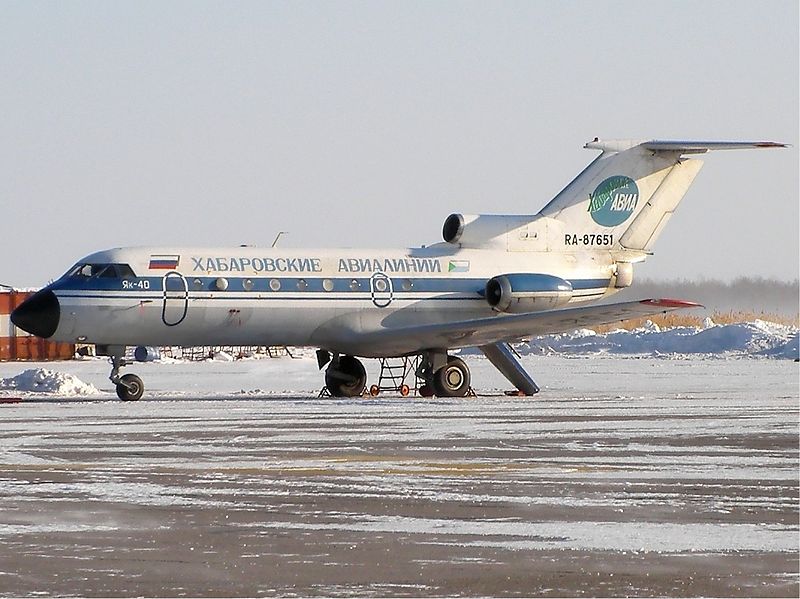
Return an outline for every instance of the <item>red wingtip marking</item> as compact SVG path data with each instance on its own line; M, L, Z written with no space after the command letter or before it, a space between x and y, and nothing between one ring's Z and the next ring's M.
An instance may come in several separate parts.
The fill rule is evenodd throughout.
M787 144L776 142L763 141L765 142L758 142L754 144L757 147L769 148L778 147L783 148L787 147Z
M654 306L668 308L690 308L705 307L701 304L684 300L668 299L656 299L642 300L640 303Z

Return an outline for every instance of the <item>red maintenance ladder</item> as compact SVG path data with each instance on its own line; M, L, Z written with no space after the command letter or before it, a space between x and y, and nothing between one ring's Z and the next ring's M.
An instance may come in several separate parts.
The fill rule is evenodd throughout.
M412 357L394 358L379 358L381 368L378 383L372 385L369 389L369 394L373 397L384 391L398 392L401 396L406 397L412 392L416 395L420 386L425 383L416 375L422 359L420 354ZM408 385L410 376L412 385Z

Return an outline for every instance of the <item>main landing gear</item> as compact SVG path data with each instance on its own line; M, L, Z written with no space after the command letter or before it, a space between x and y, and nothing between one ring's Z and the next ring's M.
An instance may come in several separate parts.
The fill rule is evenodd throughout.
M318 350L317 355L320 368L328 364L325 373L325 384L332 397L352 397L361 396L365 390L367 378L366 371L363 365L357 358L347 355L341 356L337 354L333 355L323 350Z
M419 393L424 397L438 396L443 397L463 397L469 394L471 377L469 368L463 360L455 356L449 356L445 353L439 352L430 352L425 355L416 376L426 381L419 389Z
M443 351L424 353L419 367L415 373L416 377L424 381L417 391L424 397L464 397L470 393L470 371L466 363L460 358L448 355ZM317 357L320 370L327 364L325 375L326 390L334 397L352 397L361 396L364 392L367 380L365 368L361 362L353 356L333 354L325 350L317 350Z
M109 348L103 348L105 355L109 355L112 368L109 378L111 382L115 385L117 396L124 401L134 401L138 400L142 397L144 390L144 385L142 379L134 374L119 375L119 370L127 364L124 358L125 351L125 347L111 347Z

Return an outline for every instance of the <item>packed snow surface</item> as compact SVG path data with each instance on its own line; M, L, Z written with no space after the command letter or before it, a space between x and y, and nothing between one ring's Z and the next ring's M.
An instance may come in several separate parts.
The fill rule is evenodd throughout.
M509 385L485 357L466 355L478 397L424 398L382 392L378 397L339 399L317 396L324 379L311 352L301 358L135 364L125 368L143 377L147 391L140 402L117 401L105 359L76 360L50 365L95 385L102 394L78 398L0 389L0 596L34 596L43 589L60 596L571 596L798 596L798 364L785 359L710 359L706 356L522 355L521 362L543 388L535 398L505 397ZM0 378L20 371L18 363L1 363ZM378 360L364 360L371 381L377 381ZM399 594L396 585L417 585Z

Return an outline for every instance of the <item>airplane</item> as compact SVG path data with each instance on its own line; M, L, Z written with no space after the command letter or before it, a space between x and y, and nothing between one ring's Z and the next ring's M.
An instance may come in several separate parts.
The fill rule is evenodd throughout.
M142 380L134 374L120 375L127 347L241 345L317 347L318 364L331 395L338 397L360 396L368 380L360 358L420 356L417 374L424 382L418 392L424 396L459 397L467 395L472 381L468 365L451 351L476 346L521 395L534 395L540 389L516 357L509 343L525 338L698 306L690 301L654 299L595 305L600 300L632 285L634 265L645 260L704 162L690 156L714 150L787 147L777 142L595 140L583 147L601 152L585 169L535 215L450 214L444 222L441 243L406 249L317 249L289 250L273 247L124 247L97 252L86 257L12 311L13 324L38 337L73 343L94 343L98 354L111 357L111 379L121 400L140 400L145 389Z

